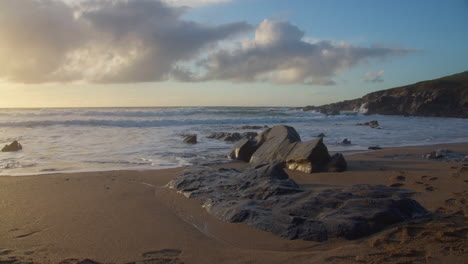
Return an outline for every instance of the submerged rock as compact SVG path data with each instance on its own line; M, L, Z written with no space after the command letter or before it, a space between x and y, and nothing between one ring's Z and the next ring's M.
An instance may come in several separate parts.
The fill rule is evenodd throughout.
M349 239L359 238L379 231L390 225L402 222L409 219L417 218L429 215L428 211L412 199L407 198L411 191L379 185L355 185L347 187L334 186L329 189L305 190L288 177L279 163L267 163L240 169L214 169L207 167L196 167L185 171L169 182L168 187L179 191L187 197L197 199L203 202L203 206L208 212L222 221L234 223L245 223L258 229L289 239L301 239L315 241L323 241L336 237L343 237Z
M15 140L16 141L14 141L10 144L8 146L8 144L3 147L1 151L4 152L10 152L22 150L22 146L19 142Z
M351 141L346 138L340 143L343 145L350 145L351 143Z
M359 123L356 125L364 126L368 126L372 128L376 128L379 127L379 124L377 120L373 120L368 122L363 123Z
M225 132L214 132L207 136L207 138L208 138L221 140L231 142L239 141L240 140L243 138L253 139L254 138L259 134L255 132L236 133L238 132L233 133Z
M197 142L197 135L187 135L185 136L184 137L183 142L190 144L196 144Z

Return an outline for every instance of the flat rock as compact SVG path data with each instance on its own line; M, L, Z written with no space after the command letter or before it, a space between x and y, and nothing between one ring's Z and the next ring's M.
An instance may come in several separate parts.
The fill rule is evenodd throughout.
M427 216L431 214L415 201L408 197L413 191L379 185L355 185L347 187L333 186L328 189L312 190L306 190L290 179L279 163L269 163L255 166L248 166L243 169L215 169L207 167L195 167L185 171L173 179L167 186L180 192L187 197L202 201L204 207L208 212L222 221L234 223L244 223L261 230L289 239L301 239L315 241L324 241L336 237L342 237L348 239L355 239L372 234L392 225L411 219Z

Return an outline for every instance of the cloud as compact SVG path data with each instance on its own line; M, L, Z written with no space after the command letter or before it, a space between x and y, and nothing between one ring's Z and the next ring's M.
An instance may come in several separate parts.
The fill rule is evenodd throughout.
M160 81L176 78L187 79L191 72L177 65L194 59L207 48L213 48L219 41L227 39L237 34L252 30L251 26L244 22L238 22L212 26L182 19L186 8L170 6L160 1L148 0L119 1L115 0L95 0L79 1L72 4L53 0L1 0L0 5L0 77L11 81L31 83L82 81L108 83L118 83Z
M233 0L165 0L163 1L169 4L169 5L178 6L186 6L195 7L202 6L210 4L225 3L231 2Z
M238 22L216 25L209 25L182 18L189 7L168 4L159 0L48 0L0 0L0 76L0 80L28 83L63 82L114 83L152 82L171 80L191 82L218 80L237 82L266 82L282 84L335 85L334 76L344 70L373 59L381 59L410 54L413 50L381 46L361 47L342 42L320 40L304 36L306 32L286 21L265 20L255 27L245 22ZM203 3L225 2L229 0L183 0L187 3ZM254 37L233 45L233 38L240 36L247 37L255 31ZM176 0L166 0L181 3ZM220 42L226 44L221 47Z
M409 49L393 48L378 46L364 47L356 46L343 42L339 42L319 40L310 41L310 38L304 38L305 33L296 26L286 21L277 21L265 20L258 25L254 38L245 42L240 48L231 50L220 50L212 54L207 58L198 63L206 70L206 75L200 76L200 80L227 80L235 82L253 82L257 81L281 84L289 84L296 83L316 85L331 85L335 84L332 78L339 72L352 67L359 63L367 62L372 59L382 59L390 57L406 55L414 51Z
M366 79L363 81L367 82L374 83L384 82L384 80L382 77L384 73L384 70L381 70L375 73L369 72L364 73L363 76Z

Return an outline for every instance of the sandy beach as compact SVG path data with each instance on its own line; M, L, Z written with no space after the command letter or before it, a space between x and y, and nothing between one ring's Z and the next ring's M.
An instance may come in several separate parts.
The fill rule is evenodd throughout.
M224 223L207 213L197 200L190 199L164 186L185 168L161 170L92 172L13 177L0 177L0 263L226 263L467 263L468 209L466 205L468 177L468 164L464 162L428 160L421 156L437 149L448 149L458 152L468 153L468 143L443 145L393 148L347 155L348 171L340 173L318 173L310 174L287 170L288 175L304 188L311 189L358 184L380 184L413 190L418 193L411 197L435 214L431 217L394 226L368 237L356 240L334 239L322 243L298 240L287 240L242 224ZM238 162L216 167L238 167L246 164Z

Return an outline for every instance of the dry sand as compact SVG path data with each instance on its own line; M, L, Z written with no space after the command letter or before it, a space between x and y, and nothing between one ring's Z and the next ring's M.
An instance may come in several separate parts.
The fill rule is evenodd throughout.
M349 171L342 173L326 173L310 174L288 171L289 176L305 188L317 189L364 183L392 185L417 191L413 198L435 214L432 218L414 221L390 228L366 238L355 240L336 239L322 243L302 241L289 241L255 229L243 224L223 223L207 213L196 200L192 200L164 187L183 168L153 171L118 171L60 174L17 177L0 177L0 264L15 263L190 263L468 263L467 244L468 227L467 223L468 211L466 206L468 179L468 164L461 162L450 162L422 159L421 155L438 148L445 148L460 152L468 153L468 143L439 146L392 148L347 156ZM244 166L240 163L233 163L225 166Z

